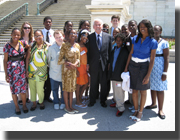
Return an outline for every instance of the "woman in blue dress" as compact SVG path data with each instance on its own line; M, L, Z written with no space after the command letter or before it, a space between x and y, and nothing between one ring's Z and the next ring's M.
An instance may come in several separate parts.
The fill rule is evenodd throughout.
M165 119L165 115L162 110L163 106L164 98L164 90L167 90L167 73L169 61L169 46L168 42L161 38L162 28L161 26L157 25L155 25L154 28L154 37L157 41L158 43L158 47L156 51L156 55L153 69L152 70L150 78L150 85L151 93L152 103L150 106L146 106L146 109L150 109L157 108L156 101L156 96L158 100L158 106L159 108L158 115L161 119Z
M130 77L130 87L133 91L132 95L135 112L130 116L129 117L130 119L136 121L140 121L143 116L142 111L143 113L144 106L146 101L147 89L150 89L150 85L149 80L151 72L153 67L156 51L158 45L156 40L152 38L154 37L153 27L150 21L145 19L139 23L138 28L138 35L134 36L133 40L132 41L132 48L129 55L126 66L124 72L127 72L129 69ZM140 108L138 111L138 91L140 91L141 95Z

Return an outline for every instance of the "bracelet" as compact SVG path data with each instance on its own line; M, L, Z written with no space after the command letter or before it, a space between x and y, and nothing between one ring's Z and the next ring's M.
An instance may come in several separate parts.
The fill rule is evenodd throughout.
M164 72L161 74L166 75L167 75L167 72Z

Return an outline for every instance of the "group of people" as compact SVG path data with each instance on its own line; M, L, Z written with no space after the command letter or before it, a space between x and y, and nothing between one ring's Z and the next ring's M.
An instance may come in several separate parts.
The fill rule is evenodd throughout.
M52 18L48 16L43 19L44 29L40 30L35 30L33 34L33 28L29 22L24 22L21 29L13 28L10 41L5 44L4 49L4 63L5 79L10 85L12 96L15 106L15 113L19 115L21 112L18 103L23 105L23 112L27 114L28 110L26 103L33 102L30 110L34 111L39 103L41 109L45 109L44 100L54 103L54 109L63 109L70 114L78 113L79 111L73 107L73 92L75 92L76 98L75 107L84 108L94 106L98 98L102 107L107 107L107 102L112 83L113 93L112 104L109 106L117 108L116 116L121 116L125 110L124 104L133 104L130 108L133 114L128 117L135 122L140 121L143 116L143 110L145 105L147 90L151 88L152 105L146 106L145 109L150 109L157 108L156 101L156 96L158 100L158 114L161 119L165 119L165 115L163 112L164 90L167 90L167 77L169 50L168 42L161 38L162 28L159 24L153 27L150 21L145 19L138 24L134 19L125 24L119 29L120 17L114 14L111 18L112 27L110 29L108 24L103 24L103 21L99 19L94 19L93 25L94 33L89 33L90 23L87 19L80 21L78 31L73 29L73 22L69 21L65 22L63 30L51 30ZM128 100L124 102L125 92L128 91ZM50 98L51 90L53 94L53 100ZM61 101L59 98L59 87L61 94ZM30 101L29 98L29 88L30 90ZM36 99L37 94L39 101ZM85 97L83 95L85 91Z

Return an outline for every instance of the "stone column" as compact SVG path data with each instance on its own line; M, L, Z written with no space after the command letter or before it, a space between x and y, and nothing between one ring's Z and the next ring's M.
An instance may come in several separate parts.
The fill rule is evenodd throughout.
M128 22L131 17L131 15L129 13L129 6L131 3L131 1L129 0L97 0L91 0L91 5L86 5L86 7L91 13L91 32L95 31L94 30L93 27L93 23L94 19L98 18L104 21L103 22L103 23L107 23L109 26L110 27L112 26L111 21L112 14L113 15L119 15L120 17L120 23L119 27L121 27L123 24L128 23Z

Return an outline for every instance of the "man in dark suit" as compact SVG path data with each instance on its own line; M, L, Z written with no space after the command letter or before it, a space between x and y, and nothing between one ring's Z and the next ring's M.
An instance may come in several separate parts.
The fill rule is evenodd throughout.
M107 107L106 101L107 99L108 91L107 87L108 73L108 68L110 57L112 46L112 39L110 35L106 33L102 32L102 28L103 24L102 20L98 19L95 19L94 22L93 27L95 31L95 32L89 35L89 38L88 36L89 41L87 45L88 51L88 62L89 66L88 67L90 74L91 79L90 82L90 102L88 105L89 107L93 106L96 102L96 98L98 97L98 94L100 94L100 102L102 107ZM101 89L99 93L99 84L101 85Z

